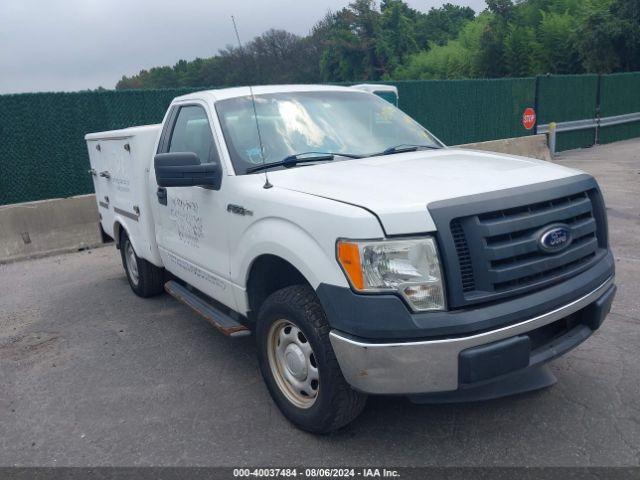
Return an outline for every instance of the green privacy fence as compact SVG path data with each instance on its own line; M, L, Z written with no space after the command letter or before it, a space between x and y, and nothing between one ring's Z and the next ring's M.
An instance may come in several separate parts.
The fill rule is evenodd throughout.
M201 89L184 89L0 95L0 205L51 198L63 197L93 192L91 177L86 173L89 166L88 156L83 137L86 133L160 122L169 103L176 96ZM640 112L640 74L599 76L594 75L485 80L448 80L392 82L399 89L399 106L449 145L527 135L534 132L525 130L521 123L521 116L525 108L537 105L538 123L594 118L599 104L602 116ZM595 138L593 130L558 134L558 150L593 145ZM640 136L640 123L601 129L601 142Z
M531 133L522 126L521 121L522 114L525 108L534 106L535 92L535 79L531 78L518 79L476 80L440 80L396 82L399 96L399 107L427 128L445 143L451 145L527 135Z
M542 76L537 78L538 84L538 124L547 124L551 122L562 122L595 118L596 114L599 75L560 75L558 76ZM593 145L595 137L595 129L586 129L558 134L556 146L557 151L586 147Z
M175 96L185 93L189 90L147 91L133 91L82 92L74 93L43 93L0 96L0 205L20 202L85 194L93 191L92 179L87 173L89 162L84 137L86 133L161 121L168 105Z
M600 117L604 118L614 116L640 112L640 73L623 73L621 74L606 75L601 78L600 91ZM640 137L640 121L613 126L601 127L599 131L599 143L607 143L635 137Z

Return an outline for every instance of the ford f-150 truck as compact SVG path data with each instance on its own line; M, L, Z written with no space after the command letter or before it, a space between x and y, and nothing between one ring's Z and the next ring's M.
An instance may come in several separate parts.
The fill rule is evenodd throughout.
M255 333L261 374L276 404L291 422L311 432L328 432L347 424L362 411L367 394L405 395L416 401L443 401L458 397L487 398L551 383L526 378L532 372L540 372L544 363L574 348L598 329L608 312L615 293L613 256L609 248L606 213L602 195L594 178L579 171L529 158L449 148L392 104L371 93L351 87L306 85L241 87L198 92L173 99L162 123L86 135L102 230L116 241L130 287L143 298L166 291L185 303L230 337Z

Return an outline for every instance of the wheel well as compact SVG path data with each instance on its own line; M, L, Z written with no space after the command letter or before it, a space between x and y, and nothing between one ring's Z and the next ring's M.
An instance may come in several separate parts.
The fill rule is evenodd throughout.
M120 249L121 237L121 235L122 231L126 232L126 231L119 222L115 222L113 231L114 233L114 239L116 246L117 249Z
M101 238L102 243L109 243L114 241L114 239L106 233L101 223L99 223L99 230Z
M274 255L262 255L253 262L249 275L247 283L247 292L250 310L249 317L254 322L261 306L268 296L276 291L288 286L302 284L309 284L305 277L291 264L285 260Z

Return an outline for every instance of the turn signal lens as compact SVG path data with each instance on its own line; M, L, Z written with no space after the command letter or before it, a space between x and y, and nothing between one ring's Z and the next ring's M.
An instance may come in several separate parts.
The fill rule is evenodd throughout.
M361 264L359 247L356 243L342 242L338 242L338 259L353 287L359 290L364 289L364 284L363 273Z

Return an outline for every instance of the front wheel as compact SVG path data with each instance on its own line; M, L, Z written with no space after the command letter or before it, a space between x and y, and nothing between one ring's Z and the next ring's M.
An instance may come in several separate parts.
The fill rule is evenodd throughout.
M309 286L297 285L281 289L267 298L259 312L256 330L260 368L267 387L275 402L287 419L302 429L316 433L326 433L346 425L360 414L366 402L366 395L354 391L345 380L340 369L329 339L329 327L323 310L313 290Z

